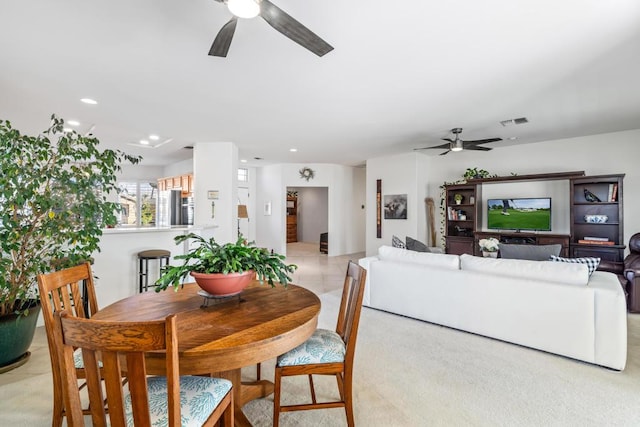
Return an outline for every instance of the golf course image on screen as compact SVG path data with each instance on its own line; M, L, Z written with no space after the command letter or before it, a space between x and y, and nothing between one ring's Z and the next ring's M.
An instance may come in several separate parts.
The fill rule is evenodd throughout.
M487 227L491 229L539 230L542 231L547 231L551 230L551 198L512 198L510 199L488 199L487 204L488 208Z

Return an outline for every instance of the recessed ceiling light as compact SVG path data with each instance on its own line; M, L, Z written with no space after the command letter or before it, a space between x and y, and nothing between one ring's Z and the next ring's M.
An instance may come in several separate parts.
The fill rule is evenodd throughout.
M86 104L95 105L98 103L96 100L89 98L82 98L81 101L82 102Z
M66 123L69 125L74 126L78 126L81 124L78 121L74 120L69 120Z
M247 160L245 159L241 159L240 162L243 163L247 163Z
M154 134L150 135L149 134L149 139L154 140L152 141L156 141L159 140L159 136Z
M517 136L513 136L506 139L510 140L517 140L518 138Z
M148 145L149 143L149 141L147 140L142 139L144 140L140 140L140 144L144 145Z
M66 127L64 129L63 127L63 132L68 133L72 132L73 130L73 129Z
M296 152L299 151L295 148L292 148L288 151L292 152Z

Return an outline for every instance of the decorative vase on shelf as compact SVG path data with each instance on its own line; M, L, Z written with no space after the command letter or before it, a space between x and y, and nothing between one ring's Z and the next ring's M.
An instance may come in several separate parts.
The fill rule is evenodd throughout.
M497 258L498 252L482 251L483 257Z

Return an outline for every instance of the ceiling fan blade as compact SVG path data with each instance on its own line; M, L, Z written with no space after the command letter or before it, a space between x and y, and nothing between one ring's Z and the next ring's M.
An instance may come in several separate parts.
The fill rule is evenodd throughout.
M453 140L449 138L440 138L443 140L447 141L451 143L455 143L455 140Z
M419 148L415 148L414 151L428 149L438 149L449 148L450 146L449 142L448 144L444 144L436 146Z
M451 151L450 149L440 154L440 156L442 156L447 154Z
M237 23L237 17L232 17L221 29L218 33L213 43L209 52L210 56L226 57L234 34Z
M500 141L503 139L501 138L491 138L487 139L479 140L466 141L465 139L464 143L469 144L473 144L475 145L488 143Z
M268 0L262 0L260 4L261 11L260 14L271 26L284 35L317 55L321 57L334 48L314 33L272 3Z
M475 146L471 145L473 146L466 146L465 145L464 150L469 150L484 151L488 151L492 150L492 148L479 146Z

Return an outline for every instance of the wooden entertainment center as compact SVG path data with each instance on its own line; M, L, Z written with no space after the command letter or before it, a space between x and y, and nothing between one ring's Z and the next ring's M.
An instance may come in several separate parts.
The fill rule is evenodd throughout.
M541 245L562 244L561 256L571 257L592 256L599 257L605 260L621 262L624 256L623 227L623 196L622 189L624 174L585 176L584 171L472 179L463 184L445 185L445 218L445 252L453 254L469 254L481 256L478 240L493 237L504 243ZM570 205L569 234L556 234L544 232L519 232L515 230L481 230L482 211L486 208L482 198L482 188L484 184L514 182L543 181L548 180L569 180L570 192L568 197ZM588 215L592 217L606 215L606 222L589 222L584 218ZM584 239L589 236L594 239Z

